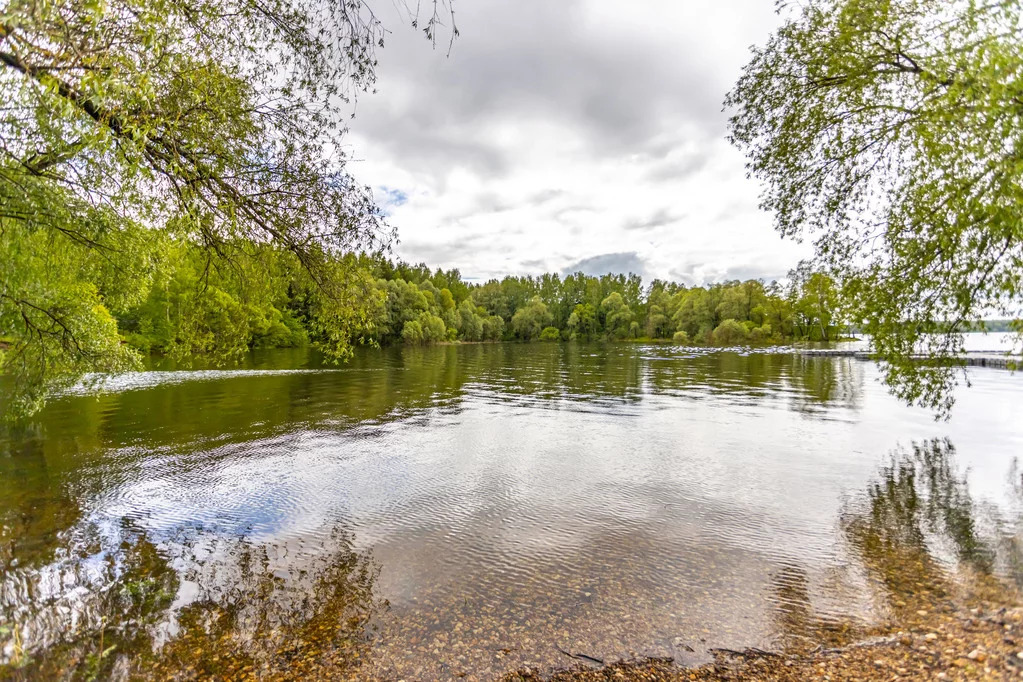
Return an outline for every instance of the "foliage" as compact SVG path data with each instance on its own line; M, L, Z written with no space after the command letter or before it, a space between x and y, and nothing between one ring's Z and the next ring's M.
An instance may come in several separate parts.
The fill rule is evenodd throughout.
M38 407L43 396L92 372L113 372L134 366L137 356L121 344L113 315L163 305L169 315L156 327L137 331L140 346L151 341L187 353L235 356L257 337L260 343L297 342L303 333L292 317L273 314L266 291L251 302L237 294L260 288L252 252L272 249L277 259L292 258L313 280L305 289L316 312L306 323L329 355L339 360L351 353L351 334L366 316L352 295L365 286L338 254L385 247L392 237L369 193L347 173L341 150L350 97L374 83L375 51L382 44L384 28L362 0L322 3L311 0L130 0L9 1L0 12L0 229L0 337L6 338L2 369L18 386L7 408L21 415ZM442 3L434 3L424 31L433 40Z
M581 303L576 305L573 311L566 322L572 339L590 340L595 337L599 330L596 309L588 303Z
M549 326L543 329L540 334L539 339L541 341L547 342L552 341L561 341L561 332L557 327Z
M548 309L539 296L534 296L526 305L516 311L512 318L511 326L516 338L527 341L538 338L543 328L547 326L553 319Z
M1021 97L1023 90L1023 5L1007 0L979 3L972 0L810 0L797 7L764 47L757 48L725 104L732 109L731 138L748 155L748 171L766 184L762 205L773 213L782 235L814 238L817 270L833 272L843 281L850 319L871 336L889 384L899 397L947 412L957 371L948 363L963 351L963 331L994 314L1018 319L1023 289L1023 165L1019 161ZM921 352L945 362L920 364L911 358Z
M749 340L764 343L794 338L820 339L822 326L832 334L833 315L823 320L814 317L820 307L805 286L795 284L786 291L757 282L730 282L691 289L658 281L631 306L625 301L632 278L546 275L540 278L512 277L479 285L463 283L457 271L447 272L364 255L337 263L347 280L357 284L350 297L359 300L362 316L350 322L350 335L365 342L385 345L395 343L426 344L450 340L473 342L516 339L537 340L547 330L547 337L581 340L639 338L644 330L654 330L647 338L673 338L676 322L701 329L700 342L719 343L712 333L724 320L737 320L748 332ZM166 243L146 299L131 306L114 309L122 333L133 348L170 353L183 360L195 354L229 360L255 347L281 347L324 342L322 315L330 313L327 299L293 254L269 246L249 245L231 267L215 267L206 272L202 250L186 242ZM774 334L768 319L779 320L798 336ZM573 294L595 301L564 305ZM553 309L571 310L559 325ZM334 265L335 258L325 257L326 266Z
M230 261L210 261L201 245L185 238L172 239L143 229L119 234L127 249L137 240L146 240L147 287L139 288L139 275L127 281L92 250L68 249L63 241L46 240L42 232L32 238L33 249L13 250L14 241L3 243L12 256L3 262L18 265L7 279L31 290L23 298L45 300L49 293L37 287L43 269L66 279L57 290L75 294L50 304L64 306L66 319L96 321L95 305L107 311L102 339L122 337L127 343L100 348L115 360L104 371L116 372L135 365L139 351L166 353L184 362L198 356L229 363L253 348L289 347L312 343L336 356L352 343L425 345L449 341L475 342L509 340L616 340L640 337L644 329L655 332L648 338L672 338L683 345L692 342L687 329L697 329L702 344L768 343L797 338L819 338L821 329L833 334L834 316L814 318L822 308L816 291L833 291L836 285L825 277L817 288L806 288L804 281L817 281L812 273L803 279L794 272L789 290L754 282L731 282L690 289L671 283L653 282L644 298L639 278L618 276L512 277L480 284L463 283L460 274L394 262L380 256L321 255L320 271L334 291L345 291L341 301L327 292L293 252L275 245L237 240L228 244L234 253ZM23 351L6 355L13 361L55 362L49 345L65 343L42 312L27 308L24 314L42 329L37 357ZM64 383L29 381L14 392L20 410L28 411ZM58 376L77 377L82 371L62 371ZM4 321L7 325L22 323L21 317ZM88 369L102 367L94 361Z
M602 301L600 309L604 317L604 326L609 336L619 339L623 339L630 335L633 318L633 314L620 292L613 292Z
M70 240L31 228L19 222L5 223L0 245L0 335L9 338L10 348L0 352L0 367L14 382L5 408L15 413L30 413L39 407L47 394L64 388L88 372L116 372L135 367L137 355L120 344L116 322L104 304L107 300L128 306L136 301L139 292L124 284L129 276L147 277L143 271L147 264L145 257L120 267L114 265L97 251L77 248ZM149 236L140 230L131 230L110 236L125 253L146 252ZM106 213L70 200L51 207L55 215L83 209L95 220L90 226L95 233L104 230Z
M466 341L523 340L621 340L630 338L671 339L719 345L738 343L766 344L794 340L826 340L834 338L843 315L837 300L839 287L829 276L809 270L805 264L791 274L788 287L751 280L743 282L734 281L692 288L656 279L644 293L641 280L637 276L605 275L597 278L579 273L563 278L553 273L535 277L509 277L480 284L463 284L457 271L432 271L424 264L413 266L377 258L363 258L358 267L378 277L375 287L384 301L370 325L357 336L381 344L398 342L429 343L442 338ZM407 337L402 334L405 322L419 319L424 312L441 319L447 327L446 334L423 335L413 326ZM437 290L435 282L446 286Z
M725 319L719 326L715 328L712 334L713 342L718 345L737 345L743 343L748 339L749 333L746 327L734 319Z

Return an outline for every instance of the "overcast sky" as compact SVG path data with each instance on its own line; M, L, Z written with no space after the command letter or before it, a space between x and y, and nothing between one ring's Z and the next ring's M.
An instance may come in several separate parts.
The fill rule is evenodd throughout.
M779 278L810 252L807 246L782 240L772 228L771 219L757 208L758 185L745 177L742 154L725 141L727 117L720 104L748 58L748 46L764 42L778 22L772 0L456 0L459 36L449 56L408 29L389 6L379 12L392 31L380 56L377 93L360 97L350 136L351 172L372 188L400 234L396 254L407 261L458 269L468 278L486 279L510 274L631 272L692 283L734 278Z

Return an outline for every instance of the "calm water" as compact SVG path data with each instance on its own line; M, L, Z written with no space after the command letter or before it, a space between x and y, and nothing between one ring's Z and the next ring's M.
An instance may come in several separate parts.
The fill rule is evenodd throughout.
M688 351L666 346L478 345L424 349L366 350L341 369L323 367L305 351L256 354L242 371L159 371L117 378L100 398L73 394L54 401L30 427L1 436L0 458L0 676L35 679L156 677L323 676L407 679L487 679L526 665L552 667L575 663L564 651L606 660L633 655L670 655L685 663L705 661L709 647L796 647L881 621L902 603L896 593L907 552L925 583L951 583L968 571L1017 581L1023 487L1015 460L1023 445L1023 378L1004 371L977 369L950 422L935 422L930 413L905 407L887 396L872 365L855 359Z

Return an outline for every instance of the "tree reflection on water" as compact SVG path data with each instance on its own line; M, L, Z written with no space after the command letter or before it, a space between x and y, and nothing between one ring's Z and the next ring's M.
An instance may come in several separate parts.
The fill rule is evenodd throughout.
M997 528L1015 522L991 517L998 512L976 505L969 492L966 478L957 471L954 446L949 440L938 439L914 444L910 450L897 450L860 499L844 514L842 522L845 536L897 620L910 620L920 610L946 606L957 590L977 591L995 587L996 565L1012 563L1015 550L1001 542Z
M826 482L809 500L833 511L849 471L842 457L862 457L861 450L795 448L791 443L837 442L858 431L865 370L856 363L781 354L698 353L668 348L506 345L412 349L362 356L344 371L205 377L52 403L36 431L0 434L0 679L342 678L410 670L456 670L450 656L466 655L465 674L508 666L507 649L522 666L540 656L555 614L581 642L585 626L609 651L632 636L638 645L721 624L715 644L816 646L865 634L877 620L877 604L899 619L953 600L964 572L986 578L1023 576L1017 518L1023 506L1023 477L1011 472L1018 500L988 504L971 497L949 441L928 441L900 451L843 507L837 532L823 539L811 509L779 492ZM429 647L456 612L462 629L457 654ZM387 579L376 585L376 564L353 548L353 528L387 565ZM386 606L373 589L399 603L388 618L375 618ZM590 584L635 585L631 589L591 590ZM869 427L901 429L901 416Z
M162 679L301 679L344 678L360 665L369 650L371 615L387 605L373 598L372 587L378 571L372 561L352 549L350 535L339 528L311 546L308 541L291 546L255 543L242 537L228 538L197 532L170 542L154 543L149 533L125 521L119 530L120 542L111 550L90 554L85 546L77 556L40 568L8 572L2 583L2 620L6 642L0 676L16 679L128 679L141 675ZM30 651L19 650L18 641L44 642Z
M852 575L861 574L866 580L866 596L861 580L843 575L830 589L859 591L861 602L872 592L888 624L909 625L926 620L933 611L951 611L965 603L1011 600L1012 584L1021 585L1021 545L1017 531L1020 510L1006 512L995 507L974 502L969 492L966 477L958 471L955 448L948 439L936 439L895 450L862 492L850 500L841 516L840 527L855 560L851 567ZM815 605L835 597L816 589L804 566L786 562L771 574L773 617L781 647L803 652L821 645L838 646L877 632L867 612L858 617L815 609ZM1009 476L1023 504L1023 483L1014 464Z

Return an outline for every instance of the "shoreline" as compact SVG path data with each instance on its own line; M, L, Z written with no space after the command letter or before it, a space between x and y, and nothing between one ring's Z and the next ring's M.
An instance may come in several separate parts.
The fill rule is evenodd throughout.
M902 630L835 648L828 648L805 654L790 654L750 648L741 651L715 650L713 663L691 668L678 665L673 658L649 658L614 662L600 668L581 663L553 672L526 670L506 675L501 682L595 682L599 680L648 680L714 682L753 680L765 682L792 682L814 679L878 682L893 680L990 680L1023 679L1023 609L1015 607L986 611L966 611L925 626Z
M939 598L929 609L924 605L932 596L929 585L919 594L905 596L900 618L858 632L846 640L831 646L824 642L809 650L767 651L758 648L709 650L714 662L686 667L671 657L649 657L595 664L599 660L565 651L579 662L556 670L523 669L501 677L501 682L588 682L609 681L722 682L800 682L811 679L839 681L888 682L892 680L911 680L916 682L1023 679L1023 608L1015 591L1003 585L986 584L977 592L948 601Z

